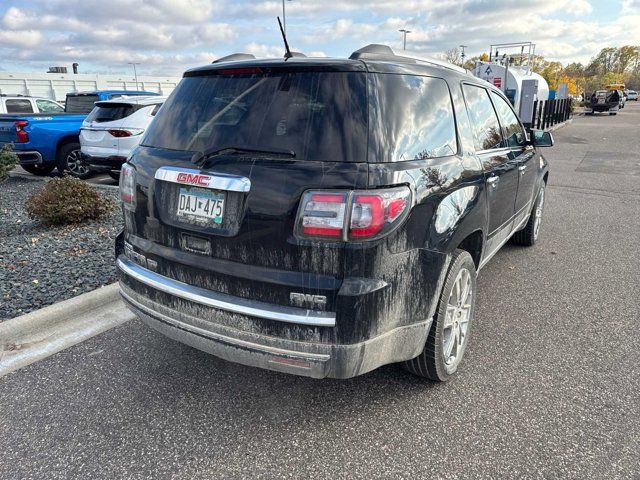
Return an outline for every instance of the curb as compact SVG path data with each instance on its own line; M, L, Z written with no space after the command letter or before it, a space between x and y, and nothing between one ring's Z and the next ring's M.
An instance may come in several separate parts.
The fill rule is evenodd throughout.
M570 124L573 123L573 118L571 118L567 120L566 121L555 125L545 131L552 132Z
M11 170L13 171L8 172L9 177L20 178L29 180L34 181L44 181L48 180L52 178L60 178L47 176L39 177L26 172ZM113 185L97 183L94 183L87 181L88 184L98 188L109 190L118 190L120 185Z
M112 284L24 315L0 323L0 377L88 339L135 318L134 314L127 309L120 297L118 283Z

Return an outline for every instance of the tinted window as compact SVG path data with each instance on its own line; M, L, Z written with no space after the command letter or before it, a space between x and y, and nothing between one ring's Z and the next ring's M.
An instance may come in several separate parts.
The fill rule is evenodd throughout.
M517 146L522 146L526 141L526 136L522 127L515 113L509 104L499 95L492 91L491 93L498 116L502 125L503 134L507 141L508 146L512 147Z
M113 104L101 103L95 107L87 117L85 121L98 123L105 122L109 122L122 119L132 114L136 110L134 106L127 104L111 103Z
M69 113L82 114L87 114L92 111L94 107L94 103L98 101L99 99L98 95L93 94L91 95L67 95L65 107L65 111Z
M26 99L8 99L5 101L6 109L7 113L14 114L29 113L33 113L33 108L30 100Z
M56 103L48 100L36 99L36 104L40 112L46 113L53 112L59 112L64 111L62 107Z
M295 151L297 159L341 162L366 160L366 77L364 73L346 72L302 72L287 71L247 75L220 75L185 77L158 113L144 141L145 145L178 150L199 151L236 146L260 149L289 149Z
M414 160L454 155L457 151L456 134L453 109L447 84L443 79L411 75L383 74L372 74L375 87L370 99L371 109L371 160L380 162Z
M151 116L155 116L162 105L162 103L158 103L160 104L156 104L150 113Z
M485 150L499 147L502 140L499 123L495 112L486 89L471 85L464 84L463 89L468 108L470 119L476 135L476 150Z

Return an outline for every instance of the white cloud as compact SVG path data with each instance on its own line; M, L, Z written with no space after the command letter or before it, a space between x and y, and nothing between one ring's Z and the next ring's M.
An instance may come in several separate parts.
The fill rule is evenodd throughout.
M259 44L255 42L247 43L241 51L252 54L257 57L268 58L282 58L284 54L284 46L278 46Z
M284 50L275 20L275 15L283 15L280 0L130 0L3 0L0 4L0 61L5 67L40 70L53 63L69 64L75 61L82 62L81 68L109 71L125 68L128 61L142 62L140 70L179 73L184 68L210 62L212 58L242 51L250 52L260 57L282 57ZM640 0L622 0L622 9L625 13L608 22L600 22L597 15L598 3L585 0L367 0L342 0L338 2L295 0L286 4L288 37L292 49L304 51L308 56L344 56L368 43L383 43L398 49L402 48L401 28L409 28L406 47L432 56L465 43L468 57L487 51L489 44L530 39L537 44L537 52L551 59L586 62L603 47L640 43Z

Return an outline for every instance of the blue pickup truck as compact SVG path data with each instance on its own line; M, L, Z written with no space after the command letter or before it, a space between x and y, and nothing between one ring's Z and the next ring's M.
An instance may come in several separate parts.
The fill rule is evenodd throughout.
M21 165L27 171L36 175L49 175L56 167L59 173L66 172L81 178L89 177L90 172L80 153L79 132L84 120L94 107L95 102L113 99L124 96L141 95L158 95L157 93L142 91L116 90L101 90L99 91L70 93L66 95L65 111L61 113L48 113L21 115L0 114L0 148L6 143L12 143Z

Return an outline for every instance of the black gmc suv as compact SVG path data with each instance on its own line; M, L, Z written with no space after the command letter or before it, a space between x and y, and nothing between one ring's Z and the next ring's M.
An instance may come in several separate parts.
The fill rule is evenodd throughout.
M538 239L549 167L535 146L552 146L551 134L534 130L530 138L501 91L451 65L395 55L390 48L373 44L353 53L349 59L290 58L236 60L234 56L186 72L123 169L119 180L126 227L115 243L123 299L145 323L169 337L231 361L305 376L345 378L368 372L386 363L401 362L411 372L435 380L447 380L456 370L467 346L474 314L477 272L507 240L530 247Z

